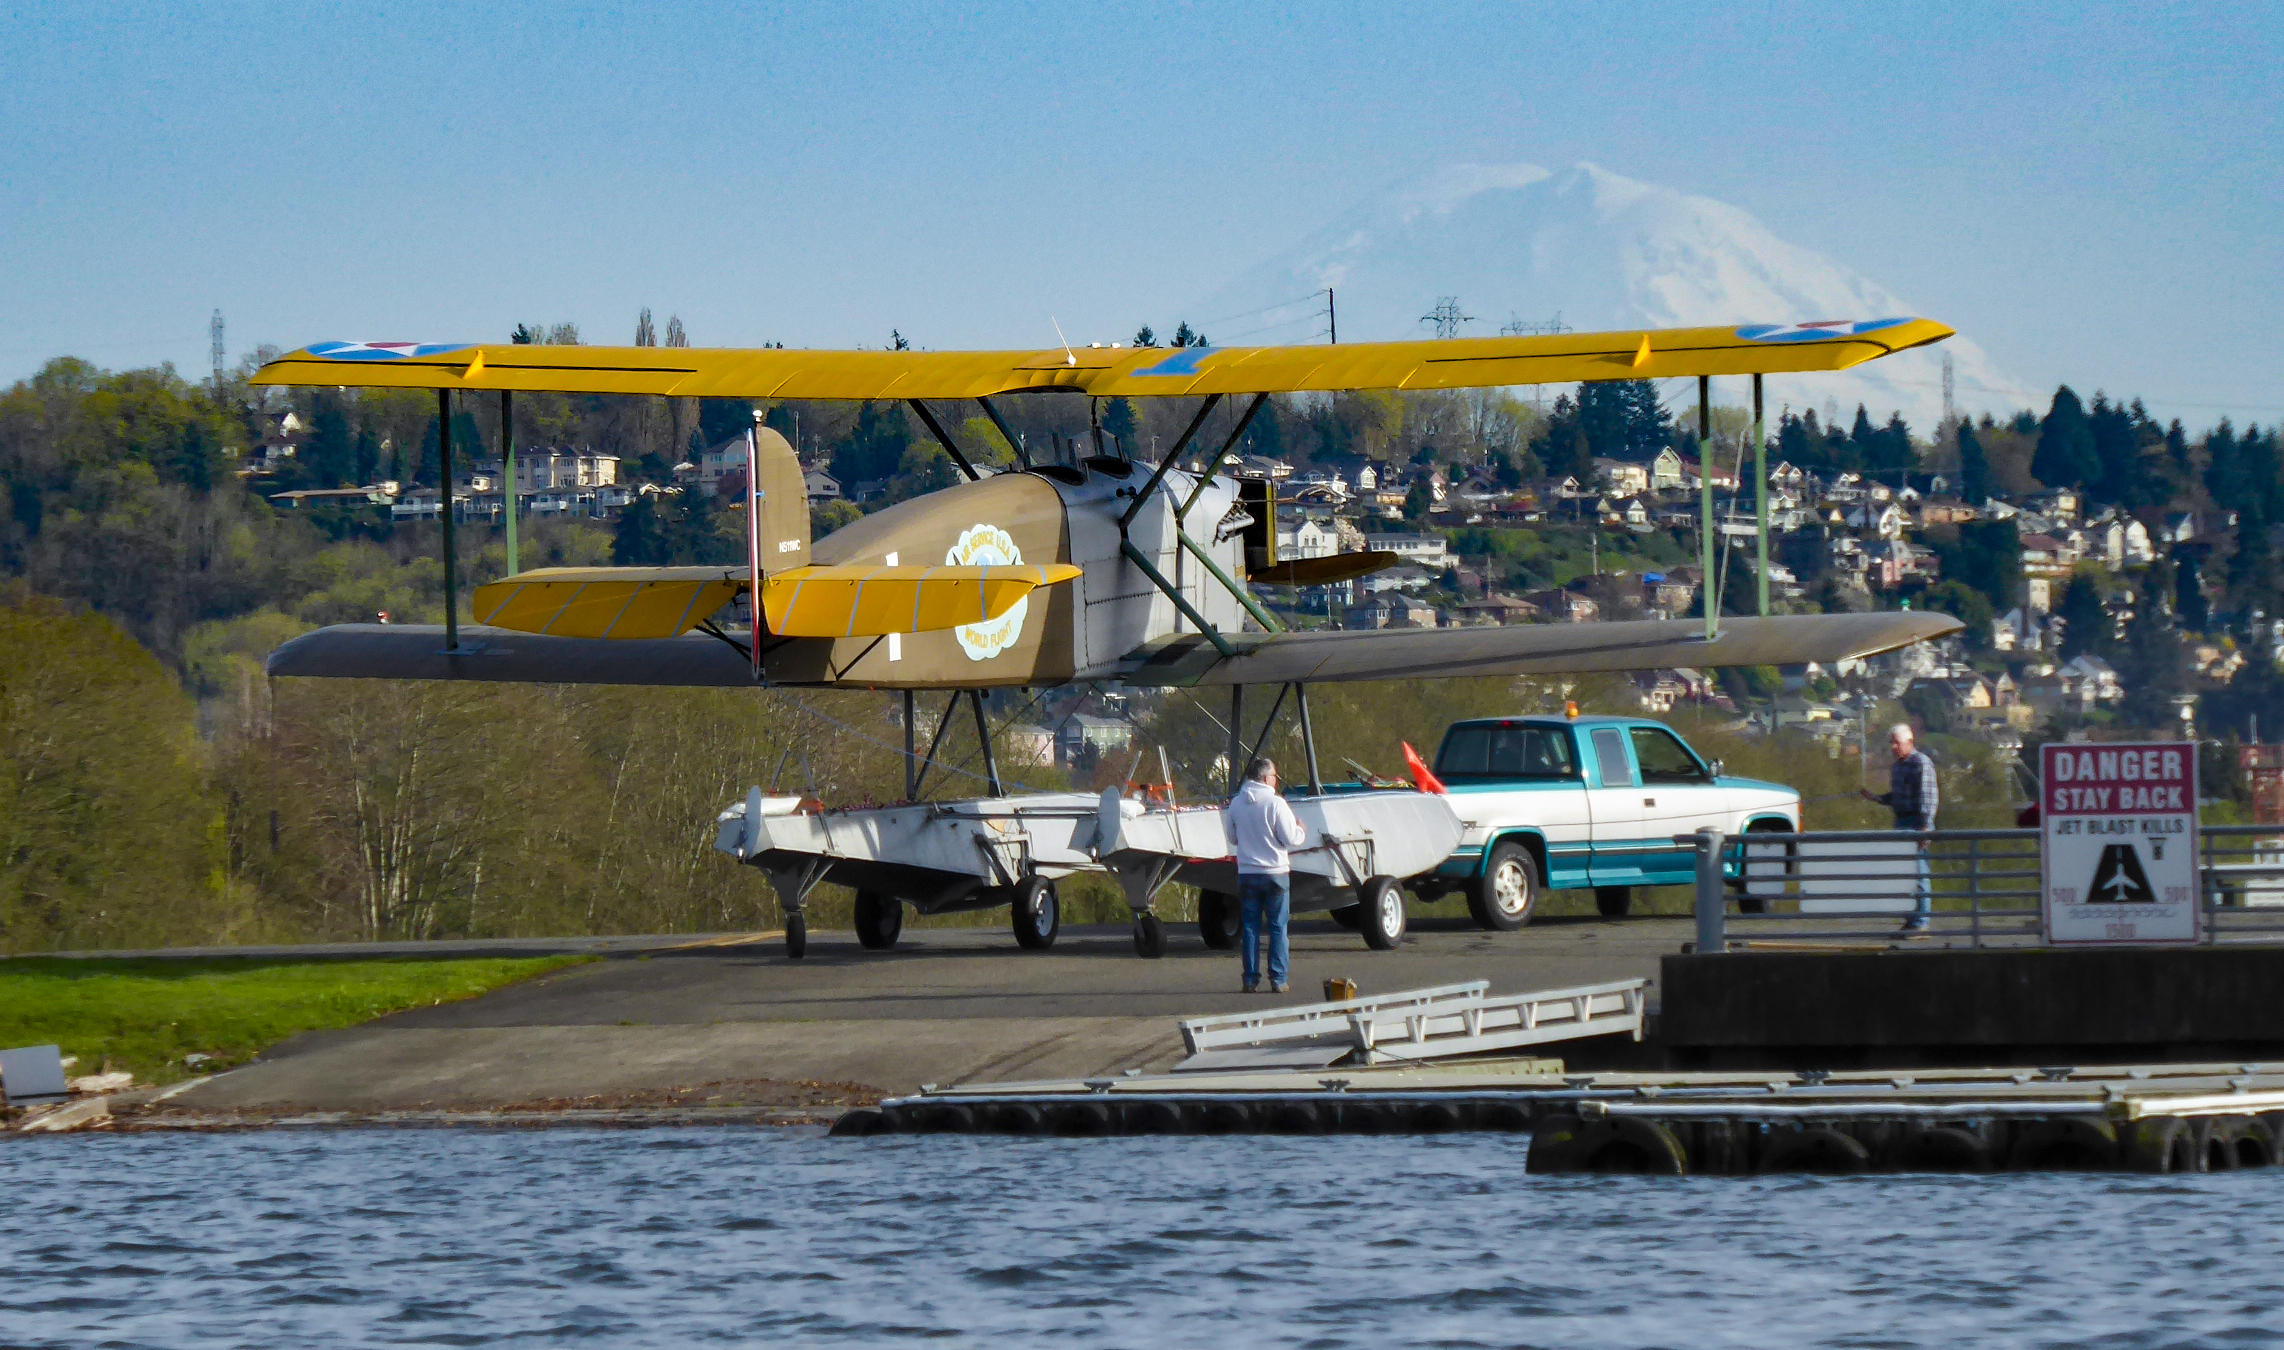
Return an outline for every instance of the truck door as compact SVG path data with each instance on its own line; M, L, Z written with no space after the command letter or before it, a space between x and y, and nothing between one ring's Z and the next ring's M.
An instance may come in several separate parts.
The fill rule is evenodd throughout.
M1589 738L1593 775L1587 795L1592 834L1591 883L1596 886L1648 884L1641 850L1652 841L1645 839L1644 796L1632 761L1625 728L1616 726L1592 727Z
M1703 826L1726 827L1726 792L1717 786L1703 763L1672 731L1657 725L1637 725L1627 729L1641 783L1644 834L1668 841L1674 836L1692 833ZM1643 854L1642 861L1654 884L1686 884L1694 880L1694 854L1677 850L1663 854Z

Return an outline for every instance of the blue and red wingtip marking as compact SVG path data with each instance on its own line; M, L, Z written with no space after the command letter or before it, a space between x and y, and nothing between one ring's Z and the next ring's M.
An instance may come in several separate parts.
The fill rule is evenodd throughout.
M326 359L356 361L389 360L435 356L468 349L475 344L455 344L396 342L319 342L311 345L306 349L309 355Z
M1783 343L1804 342L1856 336L1899 326L1912 321L1907 318L1885 318L1859 321L1822 321L1794 324L1767 324L1742 326L1735 330L1739 338L1756 342Z

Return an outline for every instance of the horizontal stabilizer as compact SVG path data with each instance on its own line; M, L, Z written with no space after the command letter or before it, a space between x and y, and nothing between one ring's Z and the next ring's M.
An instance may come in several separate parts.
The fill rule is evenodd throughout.
M500 628L462 626L457 651L446 651L444 629L439 625L351 624L326 627L289 640L270 654L265 669L271 676L344 679L451 680L515 683L751 688L756 683L748 656L708 634L601 642L584 638L537 635Z
M1383 551L1343 553L1291 560L1248 571L1246 580L1257 584L1286 586L1305 586L1331 584L1375 573L1402 562L1401 554Z
M1862 657L1959 632L1964 625L1945 613L1907 611L1723 619L1717 639L1707 642L1700 619L1399 630L1328 631L1225 635L1238 653L1224 658L1203 634L1182 634L1156 641L1135 653L1135 668L1121 678L1135 686L1183 686L1571 674L1697 667L1784 666Z
M1034 589L1076 579L1083 569L1067 564L1014 564L978 566L811 566L767 577L764 582L765 615L770 633L791 637L855 637L943 630L997 618Z
M764 577L764 611L770 633L788 637L854 637L934 631L997 618L1035 588L1075 579L1082 570L1068 564L965 566L802 566ZM477 588L471 613L478 623L525 633L568 638L634 640L673 638L690 630L750 587L742 570L715 567L539 569Z

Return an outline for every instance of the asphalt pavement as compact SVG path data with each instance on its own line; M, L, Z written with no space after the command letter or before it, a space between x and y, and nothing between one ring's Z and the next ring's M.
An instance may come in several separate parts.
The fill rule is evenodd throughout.
M1020 951L1005 928L907 929L894 951L864 952L849 932L813 932L805 959L788 960L779 942L692 946L692 936L518 941L512 951L588 950L605 958L460 1003L412 1010L349 1029L297 1036L245 1067L177 1094L171 1104L197 1111L376 1111L499 1106L750 1080L851 1083L894 1094L928 1083L1101 1075L1166 1068L1181 1056L1176 1018L1266 1007L1271 996L1241 994L1236 953L1209 951L1190 924L1179 926L1161 960L1138 959L1125 927L1067 928L1048 952ZM1291 1003L1318 1001L1324 979L1352 978L1365 995L1486 978L1495 995L1657 974L1657 960L1692 936L1686 918L1546 919L1518 933L1485 933L1463 919L1420 916L1399 951L1371 952L1359 936L1321 919L1294 922ZM511 950L491 944L416 944L419 954ZM322 955L380 954L371 945Z

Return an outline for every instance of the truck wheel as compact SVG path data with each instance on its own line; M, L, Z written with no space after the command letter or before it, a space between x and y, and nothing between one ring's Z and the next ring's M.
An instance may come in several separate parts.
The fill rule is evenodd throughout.
M1470 909L1480 926L1489 931L1514 931L1528 924L1534 913L1538 890L1535 859L1528 849L1515 842L1502 842L1491 848L1483 872L1470 894Z
M1400 946L1407 927L1407 920L1403 891L1395 879L1386 875L1369 878L1357 891L1365 941L1373 950L1394 950Z
M1744 877L1740 876L1729 884L1736 893L1739 913L1756 914L1767 912L1767 896L1747 893ZM1753 835L1793 833L1789 825L1783 822L1761 821L1748 826L1747 833ZM1787 844L1785 872L1789 877L1796 869L1793 860L1797 846Z
M1014 888L1011 919L1015 936L1020 947L1029 950L1043 950L1051 947L1059 931L1059 901L1053 881L1034 875L1026 878Z
M1624 918L1630 911L1632 888L1627 886L1605 886L1594 889L1597 912L1606 918Z
M887 950L893 948L900 934L904 916L902 902L897 897L876 892L860 890L856 895L854 905L854 924L861 947L870 950Z
M1221 893L1201 890L1198 899L1198 923L1201 939L1210 950L1229 950L1236 947L1239 933L1240 913L1236 898Z

